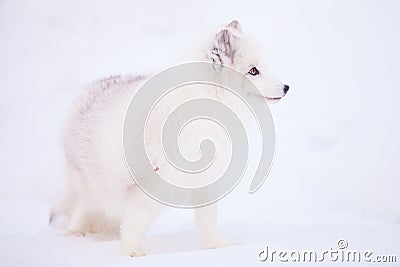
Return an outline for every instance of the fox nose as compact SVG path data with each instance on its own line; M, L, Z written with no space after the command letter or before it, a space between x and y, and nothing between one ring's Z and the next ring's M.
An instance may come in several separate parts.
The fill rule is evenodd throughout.
M289 91L289 85L284 85L284 86L283 90L285 94Z

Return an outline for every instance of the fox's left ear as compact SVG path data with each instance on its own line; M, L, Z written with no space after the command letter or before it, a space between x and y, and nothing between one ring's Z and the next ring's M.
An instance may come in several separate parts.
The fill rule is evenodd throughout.
M211 58L213 62L217 62L221 64L226 64L228 59L232 64L233 62L236 49L236 40L237 36L233 35L231 31L227 29L223 29L216 35L214 41L214 45L211 52Z
M242 34L241 29L241 25L237 20L233 20L228 24L220 32L216 34L213 47L211 51L210 56L213 62L217 62L221 64L226 64L230 63L233 64L234 62L235 54L237 50L238 40Z

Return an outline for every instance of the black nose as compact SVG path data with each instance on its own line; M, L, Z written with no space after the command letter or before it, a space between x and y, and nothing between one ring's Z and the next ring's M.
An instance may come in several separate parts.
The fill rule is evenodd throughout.
M289 85L284 85L284 86L283 90L285 94L289 91Z

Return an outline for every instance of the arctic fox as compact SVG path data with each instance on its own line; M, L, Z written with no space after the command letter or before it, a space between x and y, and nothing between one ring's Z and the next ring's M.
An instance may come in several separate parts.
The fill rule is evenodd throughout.
M67 197L64 203L69 219L66 229L68 233L76 235L84 235L89 232L97 232L112 229L120 232L123 254L133 256L140 256L145 255L142 245L146 230L159 212L163 205L144 194L132 180L124 159L122 138L124 118L128 105L140 86L147 80L147 76L138 75L136 76L113 76L93 83L76 104L71 115L68 120L65 135L64 143L67 166L67 172L68 184ZM204 50L199 52L199 57L203 60L217 63L234 68L246 75L258 86L261 92L261 97L265 97L269 102L275 102L284 97L289 89L287 85L272 79L265 72L265 67L255 45L242 32L240 24L236 21L232 21L215 35ZM195 209L195 217L206 248L214 248L230 245L217 231L217 209L215 204L207 206Z

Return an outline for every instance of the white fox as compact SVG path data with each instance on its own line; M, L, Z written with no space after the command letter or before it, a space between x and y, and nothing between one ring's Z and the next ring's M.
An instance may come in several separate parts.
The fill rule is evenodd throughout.
M72 234L84 235L88 232L98 232L111 229L120 231L123 253L132 256L140 256L145 255L142 244L147 229L162 207L161 204L144 194L137 185L133 182L124 160L122 138L124 116L130 101L142 83L146 82L147 76L115 76L93 83L85 92L74 108L67 124L64 143L67 165L68 187L67 196L63 204L69 216L69 220L66 231ZM230 66L247 75L260 89L262 96L270 102L275 102L282 98L290 87L270 78L268 74L264 72L265 67L255 45L241 32L241 27L237 21L233 21L215 35L208 47L199 53L199 60L214 62ZM206 248L215 248L230 245L217 231L217 209L215 204L195 209L196 220Z

